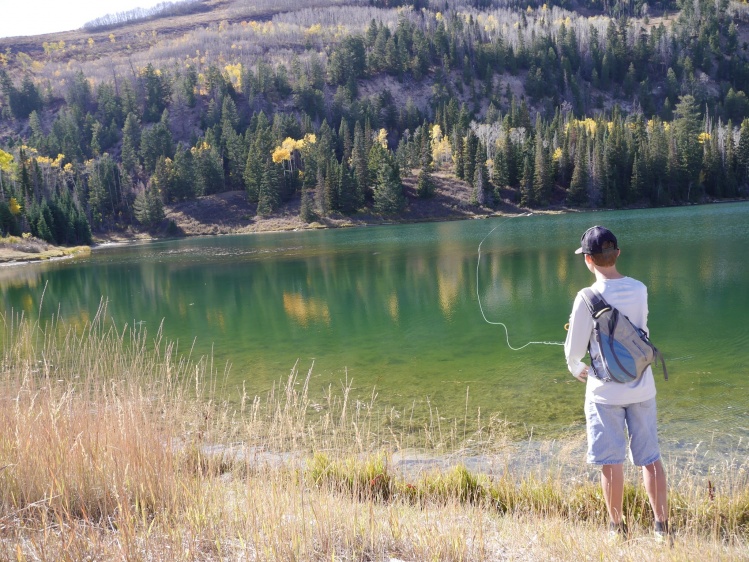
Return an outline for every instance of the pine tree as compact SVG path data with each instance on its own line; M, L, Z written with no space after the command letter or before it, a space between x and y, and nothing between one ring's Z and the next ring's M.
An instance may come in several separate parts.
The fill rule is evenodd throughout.
M504 145L502 145L495 150L491 180L496 190L505 189L509 184L508 165L506 157L507 155ZM505 142L509 142L508 137Z
M122 166L128 174L134 174L137 168L140 163L138 159L138 153L140 149L140 126L137 118L134 113L128 113L127 117L125 120L125 125L122 129Z
M175 158L173 164L173 179L168 201L182 201L194 198L196 193L195 186L196 171L192 153L189 149L186 149L180 144L175 154Z
M315 194L317 214L323 217L328 215L330 208L327 201L326 194L326 184L324 171L322 166L318 166L316 178Z
M463 175L463 179L472 184L476 166L476 153L477 155L479 141L473 131L469 130L466 136L463 151L463 160L464 166Z
M749 185L749 119L743 119L740 129L740 136L738 146L735 151L736 169L737 169L736 178L737 184L743 188Z
M263 217L269 216L279 208L281 203L280 188L281 178L279 167L268 157L265 161L263 168L263 172L258 199L257 211L257 215Z
M435 193L435 183L432 174L432 169L429 165L422 168L419 174L417 182L417 194L420 199L428 199L434 197Z
M397 214L403 211L406 205L406 200L403 191L403 187L397 166L392 162L390 158L386 158L381 161L377 176L377 182L374 191L374 206L376 211L382 214Z
M368 154L366 151L366 144L364 138L364 133L360 123L357 121L355 126L351 160L354 175L359 191L366 200L371 199L372 195L371 185L368 167Z
M175 176L174 171L174 164L171 159L164 157L160 157L156 165L154 173L150 179L150 186L163 197L164 201L168 202L177 200L174 193Z
M587 138L580 130L575 153L574 167L569 190L567 196L567 203L572 206L583 206L587 204L588 200L588 183L589 179L588 170L588 155Z
M547 155L544 145L543 135L540 123L540 118L537 119L534 161L534 165L533 186L530 200L530 204L535 205L548 205L551 194L551 177Z
M632 201L638 201L644 194L646 187L646 168L644 160L639 153L636 153L633 162L630 192L630 197Z
M340 166L332 152L328 160L328 161L325 175L324 192L325 201L328 209L328 211L340 211L339 198Z
M357 210L360 205L360 200L356 183L353 177L350 169L345 159L340 164L338 187L338 201L339 209L345 214L350 214Z
M306 223L310 223L314 221L316 217L313 210L314 202L310 190L305 188L302 191L300 207L300 217L302 221Z
M527 206L532 205L533 198L533 174L534 172L532 162L529 156L527 154L524 159L522 178L520 184L520 204L523 206Z
M682 180L677 197L682 200L690 201L697 192L703 151L698 138L700 131L699 111L694 96L687 95L682 97L676 107L675 113L676 118L673 124L675 145L678 155L678 167ZM683 187L687 188L685 193Z
M475 168L472 193L470 202L475 205L483 206L486 202L484 167L480 166L476 166Z
M144 191L139 192L135 199L134 206L135 217L141 224L147 228L151 228L163 220L165 215L162 199L157 187L149 184Z
M459 179L466 179L465 170L465 156L463 139L456 126L454 130L453 153L455 161L455 176Z

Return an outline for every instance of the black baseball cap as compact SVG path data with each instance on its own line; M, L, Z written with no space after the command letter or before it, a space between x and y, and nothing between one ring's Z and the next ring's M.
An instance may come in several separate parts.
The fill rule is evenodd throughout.
M613 242L614 245L612 250L618 250L617 239L611 231L602 226L593 226L584 233L581 238L581 247L574 252L577 254L598 254L603 253L603 246L605 242Z

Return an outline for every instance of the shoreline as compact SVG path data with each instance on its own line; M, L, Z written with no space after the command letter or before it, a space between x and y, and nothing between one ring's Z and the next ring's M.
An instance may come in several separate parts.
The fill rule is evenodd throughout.
M91 246L64 247L54 246L38 241L47 247L41 251L23 252L0 242L0 267L9 267L42 262L68 259L102 249L135 244L202 237L289 232L308 230L325 230L468 220L481 220L499 217L511 217L526 213L545 215L644 209L657 207L629 207L621 209L553 207L533 210L519 207L509 209L491 210L487 208L465 209L442 215L435 215L388 218L365 214L359 217L333 216L309 223L304 223L295 212L293 203L280 213L266 219L248 218L246 212L237 217L236 207L225 219L212 222L197 219L201 212L195 212L200 206L215 207L217 201L225 205L228 200L235 208L237 196L243 198L243 192L226 192L177 205L168 210L165 221L174 221L180 234L176 235L166 234L166 228L161 229L163 233L113 230L97 234ZM692 206L748 202L747 197L727 200L720 200L676 206ZM215 212L215 208L208 212Z

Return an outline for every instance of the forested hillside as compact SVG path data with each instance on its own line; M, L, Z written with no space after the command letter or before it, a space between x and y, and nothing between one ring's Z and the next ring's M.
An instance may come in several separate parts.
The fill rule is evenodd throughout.
M211 194L242 189L259 217L273 216L290 201L298 201L302 221L366 213L395 217L435 194L434 173L447 174L470 192L470 204L487 209L508 205L538 208L552 206L609 207L676 204L747 196L749 187L749 47L747 5L720 0L646 3L598 0L519 3L511 0L315 1L267 0L192 0L184 6L165 4L163 13L121 14L93 21L78 32L40 37L0 39L0 230L4 235L25 232L61 245L91 242L92 231L165 228L165 206ZM416 184L415 197L406 198L402 181L411 176Z

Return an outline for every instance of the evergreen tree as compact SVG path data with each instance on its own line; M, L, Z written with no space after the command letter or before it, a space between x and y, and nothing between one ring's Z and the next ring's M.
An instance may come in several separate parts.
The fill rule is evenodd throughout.
M640 155L636 153L634 159L632 169L632 178L630 184L630 199L633 201L637 201L644 195L646 188L646 168L644 160Z
M340 166L332 153L331 152L328 162L325 175L324 194L325 203L328 211L339 211L340 208L338 196L339 192L340 172Z
M475 205L483 206L486 202L484 167L480 166L476 166L475 168L472 193L470 202Z
M263 217L269 216L279 208L281 203L280 186L282 180L280 168L268 157L264 162L262 179L260 185L260 189L258 197L257 215Z
M154 173L151 177L149 183L150 187L154 192L159 193L163 200L168 202L175 201L176 197L174 196L175 180L174 163L169 157L160 157L157 162Z
M700 125L699 112L694 96L687 95L682 97L676 107L675 114L676 118L673 124L675 146L677 153L677 163L679 174L681 180L678 184L676 196L680 200L691 201L698 191L699 177L702 160L702 147L699 141Z
M138 193L134 203L134 210L136 219L147 228L152 228L164 219L165 215L161 194L159 193L156 185L149 185L145 190Z
M403 191L403 187L398 168L390 158L386 158L381 161L377 175L377 180L374 191L374 206L376 211L382 214L397 214L403 211L406 205L406 200Z
M476 158L479 142L477 137L470 129L466 136L463 151L463 162L464 166L463 173L463 179L472 184L476 166Z
M305 188L302 192L300 208L300 217L302 221L306 223L310 223L314 221L316 217L313 209L314 203L310 190Z
M432 173L431 165L427 165L422 168L419 174L417 182L417 196L421 199L428 199L434 197L436 188Z
M140 82L143 93L143 117L146 122L154 122L160 119L168 104L171 94L171 86L165 73L157 71L149 61L140 76Z
M351 159L354 176L360 193L367 200L371 199L372 195L371 185L368 166L368 153L366 150L366 144L364 138L364 133L359 121L357 121L354 130L354 135Z
M738 145L735 151L736 169L736 182L744 189L749 183L749 119L743 119L740 129L740 135Z
M167 198L168 201L182 201L194 198L196 193L195 186L196 171L192 152L188 149L185 149L181 143L175 154L175 158L173 164L173 180L170 191Z
M154 172L157 160L161 157L173 158L174 154L173 138L168 126L168 112L165 110L160 121L151 127L141 132L140 151L146 173L151 174Z
M539 117L537 119L535 146L534 164L533 187L529 203L533 205L548 205L551 194L551 176L547 153L544 147L544 140Z
M509 184L509 178L507 158L507 153L504 144L495 150L492 171L491 180L497 191L506 188ZM509 138L505 137L505 142L509 142Z
M567 204L574 206L584 206L588 201L588 154L587 139L581 130L578 136L578 140L575 155L574 167L569 190L567 196Z
M529 156L527 154L524 159L523 169L523 173L520 185L520 204L523 206L529 206L533 204L533 176L534 172L532 162Z
M338 187L338 202L340 210L346 214L352 213L358 209L361 203L357 186L346 160L342 160L340 168Z

